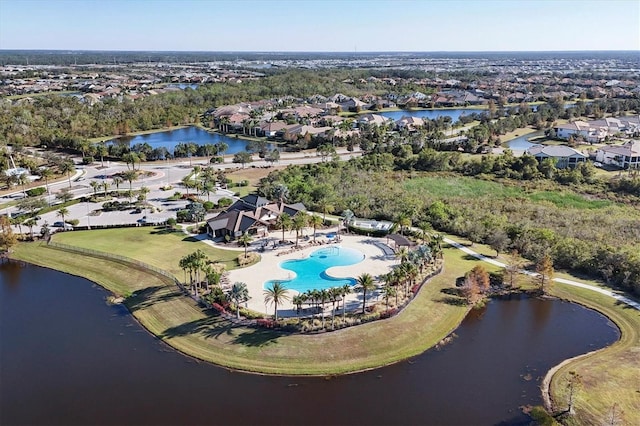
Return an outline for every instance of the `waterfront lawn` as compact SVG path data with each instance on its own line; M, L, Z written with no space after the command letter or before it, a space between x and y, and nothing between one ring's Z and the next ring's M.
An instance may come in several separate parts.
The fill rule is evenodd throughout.
M236 260L242 251L224 250L215 248L196 240L179 230L171 231L163 227L125 227L99 230L64 232L54 234L53 241L78 247L85 248L121 255L147 263L170 272L181 280L183 276L183 272L178 265L180 258L199 249L206 253L210 260L225 263L227 270L239 267Z
M614 344L594 354L578 359L560 368L551 381L551 392L556 411L566 410L567 394L566 383L570 371L576 371L582 378L582 389L577 392L575 403L576 415L568 417L564 423L569 425L590 424L609 424L613 404L617 403L624 412L622 424L640 424L640 399L638 395L640 379L640 312L625 305L621 305L612 299L591 291L562 284L554 283L553 295L576 301L590 307L594 308L608 316L621 329L621 339ZM593 285L598 283L587 282Z
M400 314L392 318L334 332L314 335L287 335L264 329L255 329L234 325L211 312L204 312L189 298L183 295L169 280L146 271L137 270L133 272L118 262L77 255L51 248L39 243L17 245L13 254L15 258L86 277L119 294L136 291L134 295L127 299L127 306L143 326L175 348L197 358L232 368L275 374L317 375L336 374L372 368L406 359L416 355L433 346L455 329L465 316L468 308L461 300L442 291L451 287L457 278L473 267L476 262L466 259L464 253L453 249L445 249L446 270L423 287L416 299ZM124 246L113 238L109 242L115 246ZM105 242L99 242L100 249L105 246ZM97 242L98 238L84 240ZM92 248L99 249L95 243Z

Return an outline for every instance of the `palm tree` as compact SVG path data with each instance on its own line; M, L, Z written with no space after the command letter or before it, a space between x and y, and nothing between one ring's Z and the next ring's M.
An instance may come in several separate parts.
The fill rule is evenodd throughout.
M122 177L118 176L114 176L112 180L113 184L114 185L116 186L116 190L119 191L119 185L124 182L123 181Z
M319 290L319 301L321 305L322 325L322 329L326 328L325 327L325 303L331 300L330 293L326 290L328 289L321 289L323 290Z
M396 295L397 294L396 290L393 286L388 283L385 283L382 289L383 295L385 299L386 303L386 307L388 311L389 308L389 298Z
M33 241L33 227L37 225L37 222L35 218L30 218L23 224L28 227L30 231L30 236Z
M227 295L231 301L233 301L236 306L236 313L238 320L240 317L239 311L240 307L240 304L245 302L249 300L249 296L247 286L244 282L235 282L232 286Z
M292 224L293 229L296 231L296 241L295 245L298 246L298 242L300 231L302 231L307 225L308 221L308 217L306 213L300 212L293 217Z
M202 250L198 249L191 255L191 261L196 275L195 296L198 297L198 288L201 282L200 277L200 273L205 267L208 263L208 259L206 255Z
M276 227L281 228L282 230L282 240L284 243L285 237L285 230L287 230L291 228L292 222L291 217L286 213L281 213L276 220Z
M408 248L404 246L403 246L399 248L396 254L396 259L397 257L400 261L400 263L405 263L403 262L407 261L409 254Z
M352 292L352 286L348 284L344 284L340 289L340 294L342 298L343 312L343 322L344 320L346 309L346 296Z
M129 190L131 193L132 189L132 182L138 178L138 177L137 173L133 170L128 170L122 173L122 175L123 179L129 182Z
M100 186L100 183L96 181L92 181L91 180L90 185L94 191L94 197L97 197L97 191Z
M411 226L411 220L410 216L406 213L401 213L398 217L396 221L397 225L401 226L400 227L400 231L401 235L404 235L404 229L407 227Z
M329 289L328 290L329 295L332 303L332 316L331 325L332 329L334 328L334 324L336 307L336 303L339 302L341 295L342 291L342 287L333 287Z
M97 155L99 155L101 160L101 167L104 168L104 156L107 155L108 155L108 150L104 143L100 143L102 144L97 145L96 150Z
M284 285L279 281L274 281L271 285L271 287L267 287L264 291L264 298L265 304L274 304L274 313L275 321L278 322L278 305L284 302L289 300L288 291Z
M366 304L366 295L368 291L372 291L375 289L375 285L373 279L371 275L367 273L363 273L357 278L357 282L359 286L359 291L363 292L363 303L362 314L365 314Z
M434 258L441 258L442 256L442 246L443 236L440 234L436 234L431 237L431 240L429 244L429 247Z
M292 302L296 308L296 313L298 317L298 323L300 323L300 314L302 307L302 306L305 302L306 304L307 298L305 293L300 293L292 297Z
M316 239L316 229L323 224L324 221L321 217L314 214L315 215L310 216L309 221L310 223L313 227L313 240L315 243Z
M58 208L57 215L60 216L62 218L63 228L64 230L65 219L65 215L66 217L69 213L69 211L67 208L63 207L59 209Z
M247 248L250 243L251 243L252 239L252 238L246 231L242 236L238 238L238 243L242 244L243 245L245 249L244 254L245 260L247 256Z
M432 227L430 223L425 221L426 222L421 222L419 228L420 228L422 240L423 244L426 244L426 240L429 235L429 231L431 231Z
M69 188L71 188L71 180L70 182L71 173L75 172L75 167L73 161L69 160L64 161L58 165L59 170L62 174L66 174L68 178Z
M101 185L100 185L104 191L104 195L106 199L107 196L107 192L109 185L105 180Z
M48 179L53 176L53 171L49 168L42 168L38 172L43 179L45 180L45 184L47 191L47 195L51 196L50 195L50 192L48 184Z

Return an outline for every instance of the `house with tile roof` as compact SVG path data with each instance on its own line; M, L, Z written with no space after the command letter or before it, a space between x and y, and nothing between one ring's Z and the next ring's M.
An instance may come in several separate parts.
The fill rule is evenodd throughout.
M271 203L268 199L253 194L251 194L239 199L226 210L213 218L207 221L207 234L212 238L229 237L230 240L234 240L246 233L250 235L257 235L261 236L266 235L269 229L274 227L277 219L281 214L286 213L292 217L301 212L306 212L306 208L302 203L288 204L280 202L276 203Z
M587 156L574 149L567 146L556 146L534 145L527 150L527 153L535 157L539 161L549 158L556 160L556 167L561 169L564 168L573 168L582 162L586 162Z
M640 140L631 140L622 145L612 146L608 146L601 148L596 151L596 161L603 164L612 165L625 169L640 169Z

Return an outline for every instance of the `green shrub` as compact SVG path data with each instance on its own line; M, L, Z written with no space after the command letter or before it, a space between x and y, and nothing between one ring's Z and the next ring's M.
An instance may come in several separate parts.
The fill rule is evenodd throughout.
M205 210L209 211L214 209L215 205L214 203L210 201L207 201L203 203L203 206Z
M233 202L233 200L229 198L223 197L218 200L218 207L222 208L230 206Z
M46 192L46 188L44 187L35 187L37 188L33 188L26 191L26 194L31 197L34 197L39 196L45 193Z

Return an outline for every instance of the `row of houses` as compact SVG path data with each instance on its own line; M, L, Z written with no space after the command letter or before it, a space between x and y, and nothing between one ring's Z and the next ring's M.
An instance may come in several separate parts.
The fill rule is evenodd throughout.
M595 161L601 164L617 167L624 169L640 169L640 140L631 140L621 145L612 145L599 148L595 153ZM527 153L533 156L539 161L549 158L555 159L557 168L573 168L583 162L587 161L588 157L580 152L567 146L553 146L535 145L528 149Z
M634 115L614 118L614 117L603 118L598 120L586 121L579 120L564 124L558 125L553 128L558 139L568 140L573 137L579 137L590 143L600 143L613 136L621 136L632 137L640 135L640 115Z

